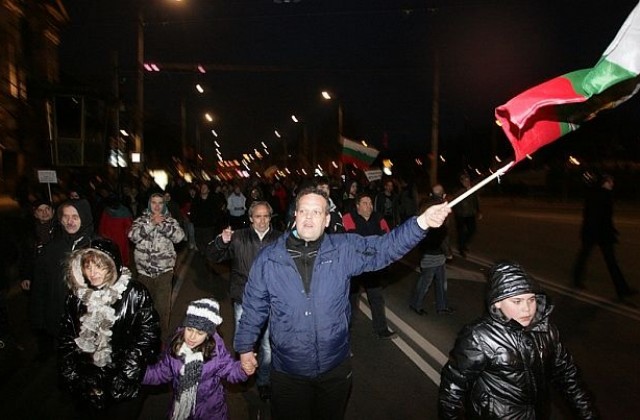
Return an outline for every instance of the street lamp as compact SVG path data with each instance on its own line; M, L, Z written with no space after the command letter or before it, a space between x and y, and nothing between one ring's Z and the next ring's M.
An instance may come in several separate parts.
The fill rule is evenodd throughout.
M343 122L343 112L342 105L340 101L336 99L338 116L337 141L338 145L342 145ZM335 99L328 91L322 91L321 94L324 99L328 101ZM339 170L340 174L342 173L341 162Z
M302 125L303 135L303 150L307 151L309 150L308 131L306 122L302 121L293 114L291 116L291 120L298 124L298 123ZM311 165L315 168L316 162L316 142L314 141L312 146L311 157ZM310 163L307 161L308 165ZM308 157L308 153L306 156Z
M338 141L340 144L343 128L343 113L342 106L340 101L337 101L338 111ZM330 100L334 99L330 92L326 91L322 91L321 93L322 97L326 100Z

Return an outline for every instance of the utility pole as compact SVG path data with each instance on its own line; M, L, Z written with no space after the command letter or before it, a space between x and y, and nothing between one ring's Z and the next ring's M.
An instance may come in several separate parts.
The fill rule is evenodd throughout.
M434 55L434 66L433 87L432 110L432 116L431 120L432 124L431 137L430 170L430 182L431 186L435 185L438 181L438 163L439 131L439 107L440 103L439 99L440 95L440 63L438 50L436 48Z
M117 190L119 197L122 197L122 169L120 163L121 156L126 156L126 147L124 147L122 151L121 146L123 142L120 131L120 106L119 83L119 67L118 52L113 50L112 55L112 62L114 74L113 81L113 92L114 102L113 107L114 129L113 135L116 142L116 148L117 180Z
M144 24L142 0L138 0L137 34L137 61L136 65L137 73L137 95L135 117L135 151L141 153L141 159L144 159Z

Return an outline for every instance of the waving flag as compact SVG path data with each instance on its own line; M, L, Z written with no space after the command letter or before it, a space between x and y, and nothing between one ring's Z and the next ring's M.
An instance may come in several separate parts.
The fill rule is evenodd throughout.
M553 79L527 90L496 109L495 114L498 123L502 128L514 148L516 163L545 145L578 128L580 124L594 117L602 110L616 107L634 95L639 89L640 75L640 2L633 10L594 68L575 71Z
M353 141L345 137L341 137L343 142L342 159L342 163L351 163L361 168L368 167L375 159L380 152L376 149L371 147L367 147L358 142Z

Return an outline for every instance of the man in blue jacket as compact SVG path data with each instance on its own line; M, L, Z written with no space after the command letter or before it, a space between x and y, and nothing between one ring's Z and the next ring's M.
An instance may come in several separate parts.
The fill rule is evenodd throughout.
M418 217L413 217L387 235L363 237L353 234L323 234L330 221L328 196L318 188L307 188L299 192L296 201L295 224L292 230L265 248L257 257L251 269L243 298L243 313L233 342L244 366L258 366L253 350L265 323L269 321L272 350L272 417L279 419L343 419L351 382L349 331L350 306L349 301L350 278L363 272L379 270L400 258L415 246L425 236L427 229L439 227L451 211L446 204L431 207Z

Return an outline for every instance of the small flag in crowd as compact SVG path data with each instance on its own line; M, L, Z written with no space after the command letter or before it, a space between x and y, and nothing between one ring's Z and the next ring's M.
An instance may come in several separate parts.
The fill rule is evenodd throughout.
M354 164L361 168L368 167L375 159L380 152L376 149L371 147L367 147L358 142L353 141L345 137L341 137L343 143L342 158L342 162Z
M527 90L496 109L495 116L515 150L515 163L562 136L579 128L579 124L595 117L601 110L614 108L628 99L639 90L640 78L640 2L633 10L617 34L596 65L592 68L575 71L553 79Z

